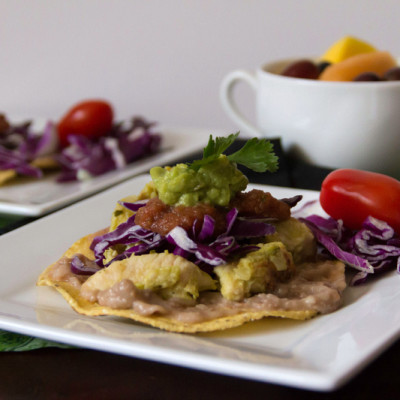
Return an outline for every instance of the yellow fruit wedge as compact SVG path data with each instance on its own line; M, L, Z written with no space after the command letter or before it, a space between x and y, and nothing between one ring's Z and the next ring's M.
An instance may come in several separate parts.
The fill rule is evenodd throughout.
M382 52L376 52L356 55L338 63L328 66L322 73L319 78L320 80L327 81L353 81L359 74L367 72L372 72L380 76L381 76L391 68L397 65L396 61L389 52L384 51Z
M370 53L376 51L374 47L368 43L358 39L350 36L346 36L335 43L325 52L321 58L321 60L329 62L333 64L337 63L349 58L358 54Z

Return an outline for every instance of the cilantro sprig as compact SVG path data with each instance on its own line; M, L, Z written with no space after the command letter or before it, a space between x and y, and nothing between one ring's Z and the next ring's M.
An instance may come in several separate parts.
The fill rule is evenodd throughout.
M274 172L278 169L278 157L274 154L272 143L265 139L252 138L248 140L242 148L226 157L231 161L244 166L256 172L263 172L267 171ZM239 135L239 131L226 137L215 137L215 141L211 134L208 143L203 152L203 158L200 160L196 160L188 166L196 171L201 167L214 161L230 147Z

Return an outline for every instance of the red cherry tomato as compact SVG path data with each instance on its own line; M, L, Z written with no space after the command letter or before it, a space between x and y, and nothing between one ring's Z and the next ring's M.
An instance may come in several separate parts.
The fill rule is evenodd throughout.
M59 122L57 127L59 140L62 147L68 145L67 137L71 134L76 134L85 136L89 138L95 138L100 137L106 134L111 130L113 122L113 110L111 106L108 102L101 100L87 100L79 103L72 107L62 118Z
M400 181L383 174L351 169L340 169L334 171L327 176L322 184L320 196L320 202L323 209L333 218L343 220L344 225L352 229L359 229L366 217L371 216L384 221L388 223L396 232L400 233Z

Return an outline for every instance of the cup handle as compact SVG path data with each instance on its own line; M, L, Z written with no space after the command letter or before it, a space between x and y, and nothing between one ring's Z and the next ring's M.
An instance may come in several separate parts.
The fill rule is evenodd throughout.
M257 83L255 75L243 70L236 70L228 74L222 81L220 89L220 100L225 111L228 115L238 126L254 136L260 137L261 133L240 111L235 101L234 102L233 90L234 86L241 80L247 83L257 94Z

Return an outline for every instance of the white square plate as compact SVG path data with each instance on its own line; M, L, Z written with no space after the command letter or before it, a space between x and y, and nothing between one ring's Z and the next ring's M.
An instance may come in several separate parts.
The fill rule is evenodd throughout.
M0 246L2 277L0 281L0 328L74 345L223 374L303 388L318 390L331 390L337 388L352 377L396 339L400 332L400 277L393 271L363 286L345 290L344 306L334 313L320 316L306 322L274 319L267 319L247 324L242 327L216 333L192 335L169 333L119 318L107 317L87 317L76 314L58 293L50 287L35 287L36 279L45 267L58 259L67 248L80 237L107 226L116 201L129 194L138 193L150 177L146 175L137 177L27 225L0 237ZM318 199L318 192L257 185L251 185L269 191L279 198L302 194L304 201Z
M20 177L0 187L0 212L28 216L40 216L69 204L121 182L134 176L148 171L153 165L163 165L202 149L206 146L210 133L214 136L223 136L227 134L199 128L190 128L178 127L174 128L160 127L155 130L161 132L163 139L160 152L154 155L136 161L119 170L115 170L89 180L81 182L74 182L56 183L58 172L46 174L44 178L38 179Z

